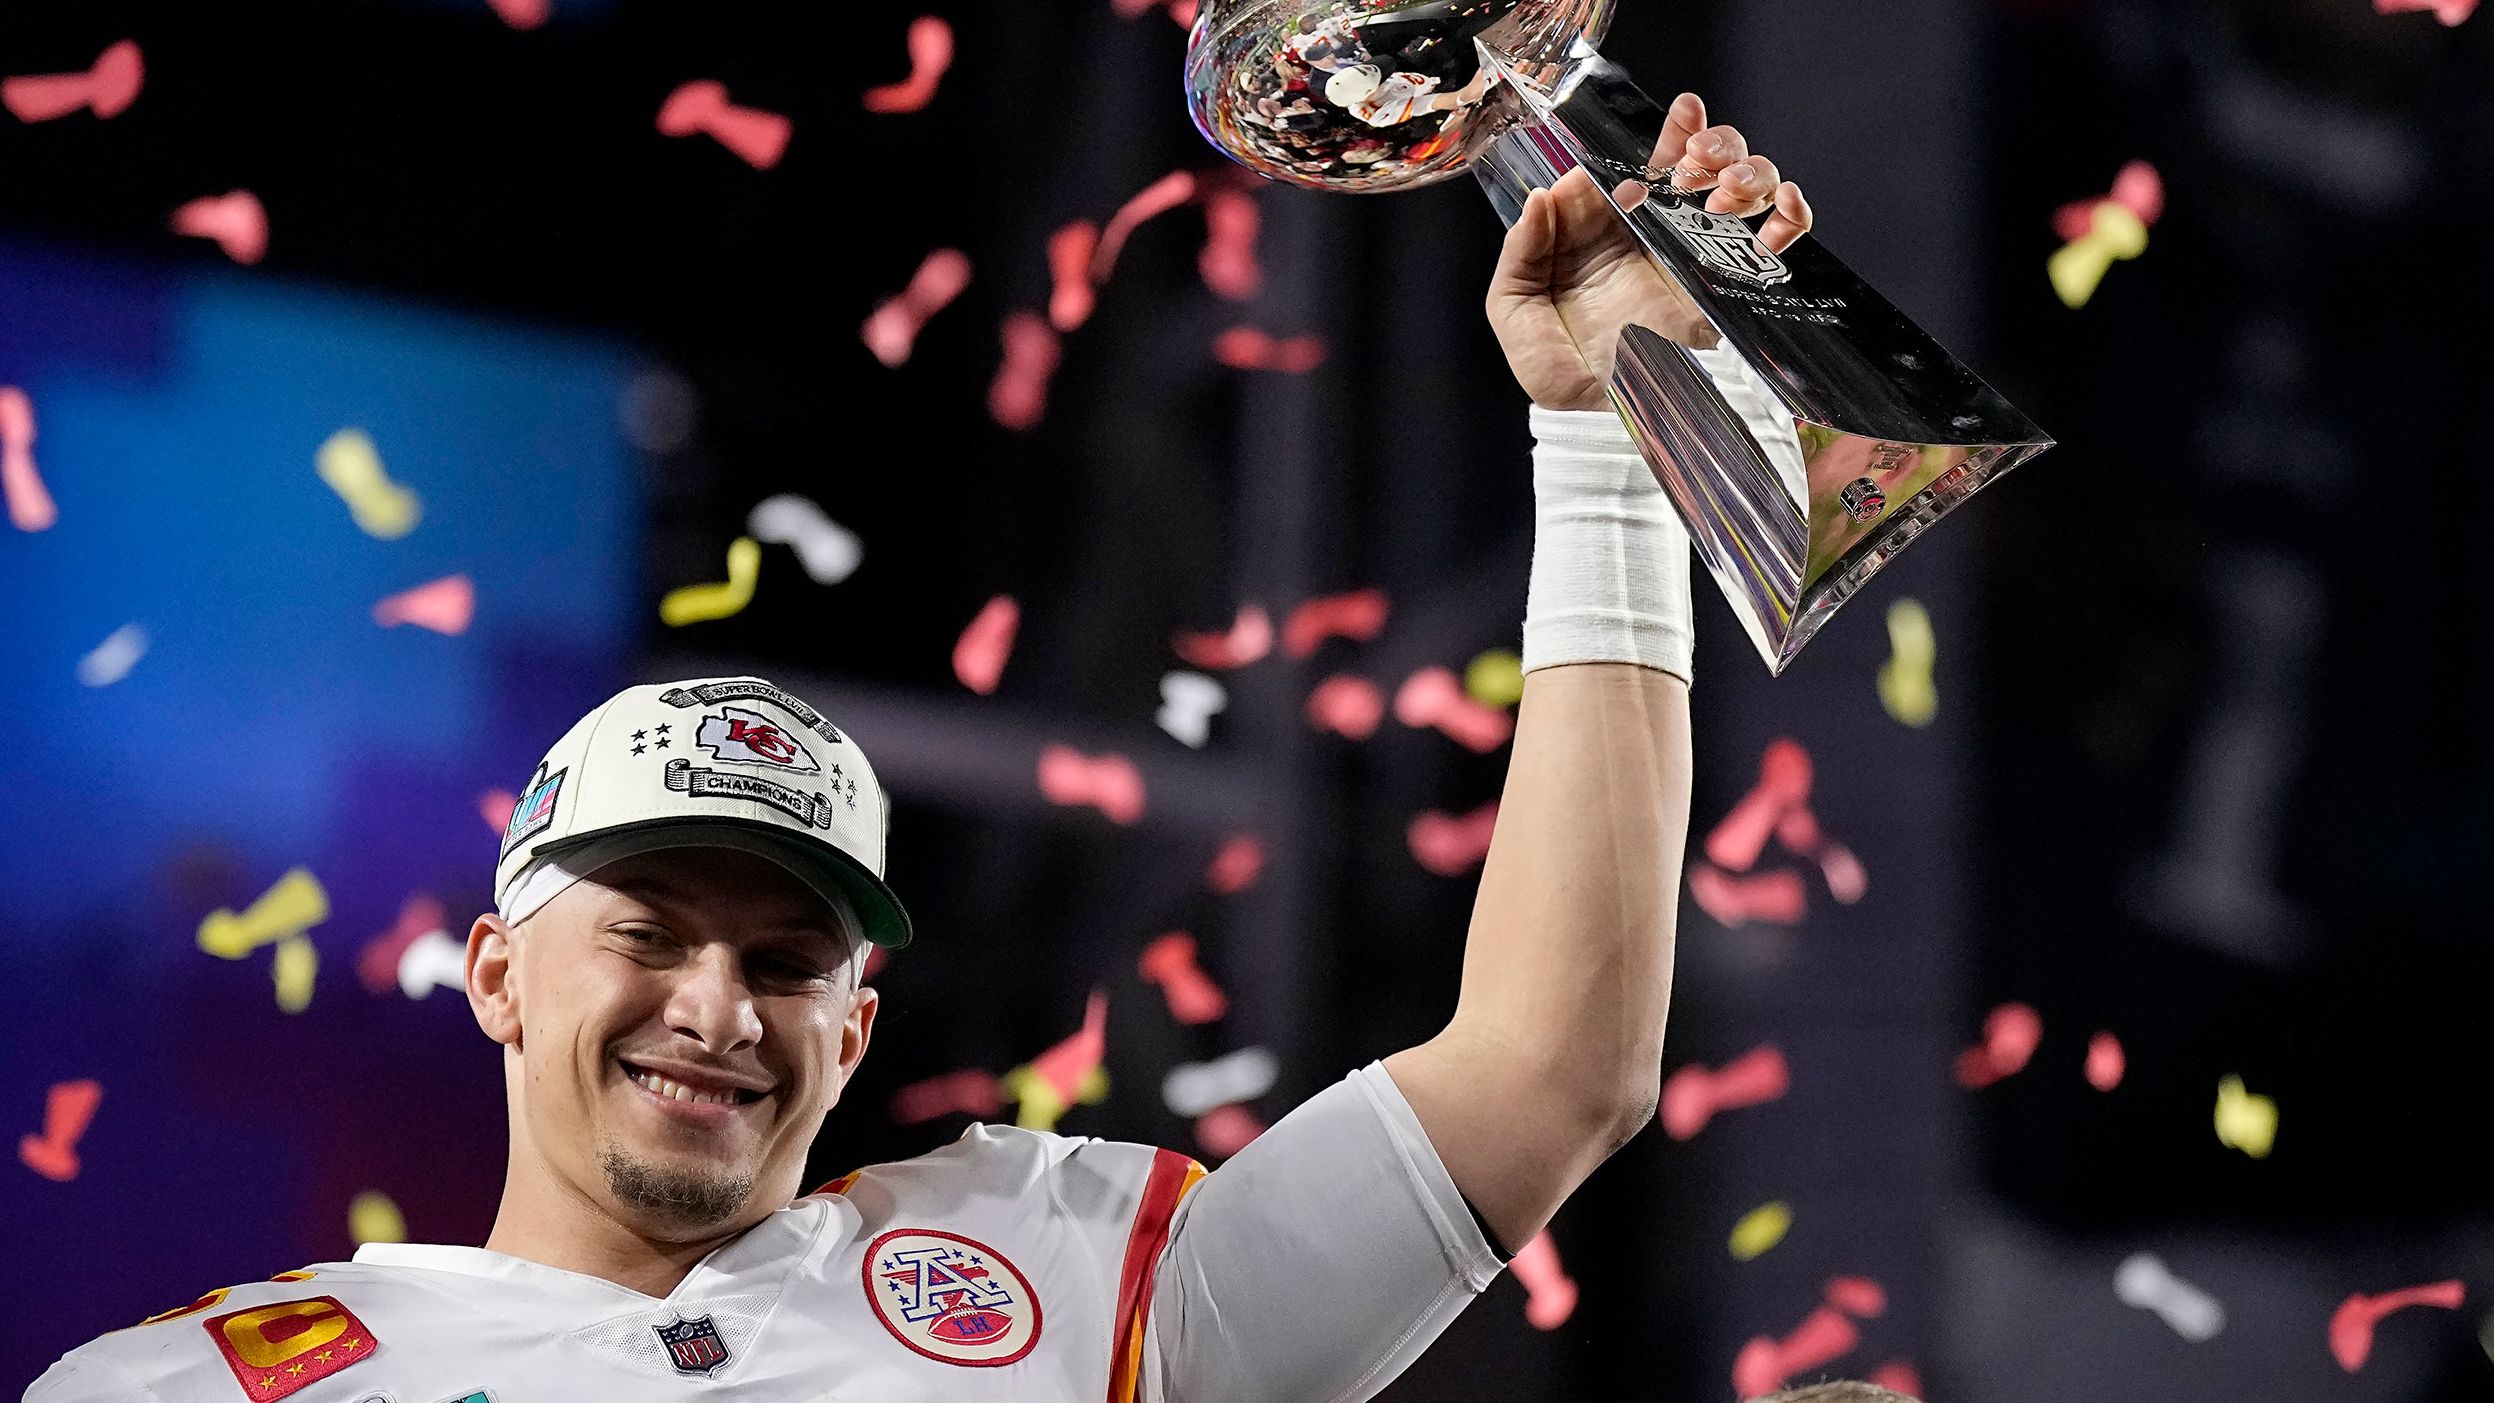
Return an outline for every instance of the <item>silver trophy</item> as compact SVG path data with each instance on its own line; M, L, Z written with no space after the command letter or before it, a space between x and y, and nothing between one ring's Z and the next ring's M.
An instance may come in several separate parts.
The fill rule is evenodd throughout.
M1921 531L1994 478L2052 444L2028 419L1811 238L1772 254L1755 237L1758 222L1706 211L1707 190L1676 189L1671 168L1652 165L1668 114L1595 50L1612 18L1613 0L1207 0L1190 36L1186 80L1192 118L1212 144L1262 175L1315 189L1357 193L1412 189L1470 168L1510 224L1528 192L1583 166L1622 216L1623 229L1697 313L1673 334L1636 324L1619 332L1610 397L1771 671L1778 674L1854 592Z

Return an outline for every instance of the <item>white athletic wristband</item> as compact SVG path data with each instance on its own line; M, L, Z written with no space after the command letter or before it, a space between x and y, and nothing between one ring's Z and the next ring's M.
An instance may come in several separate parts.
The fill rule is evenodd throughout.
M1536 527L1522 645L1523 670L1582 662L1626 662L1690 678L1693 645L1687 536L1679 517L1613 410L1557 411L1534 405L1529 413L1533 432Z

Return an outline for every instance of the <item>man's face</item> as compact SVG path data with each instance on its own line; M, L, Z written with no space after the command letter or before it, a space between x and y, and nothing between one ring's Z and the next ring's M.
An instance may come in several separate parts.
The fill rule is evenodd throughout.
M874 991L852 989L847 939L820 899L778 865L733 849L669 849L618 861L565 889L517 929L510 1004L517 1020L522 1115L544 1168L601 1203L616 1219L655 1239L691 1239L739 1229L789 1202L798 1193L808 1146L865 1050L876 1006Z

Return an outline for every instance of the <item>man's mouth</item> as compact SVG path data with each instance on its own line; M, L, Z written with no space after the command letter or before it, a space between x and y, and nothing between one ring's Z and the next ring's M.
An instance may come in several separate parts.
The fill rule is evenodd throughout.
M655 1071L618 1058L618 1063L629 1080L653 1098L683 1106L712 1106L730 1108L756 1104L765 1098L765 1093L742 1088L732 1088L721 1091L699 1090Z

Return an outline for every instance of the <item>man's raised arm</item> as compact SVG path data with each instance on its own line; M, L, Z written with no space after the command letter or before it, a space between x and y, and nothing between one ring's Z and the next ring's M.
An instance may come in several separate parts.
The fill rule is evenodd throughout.
M1510 232L1487 300L1489 316L1519 381L1535 401L1537 525L1524 648L1527 673L1507 781L1469 929L1458 1008L1443 1033L1385 1061L1453 1180L1509 1252L1522 1247L1594 1168L1651 1117L1657 1095L1691 779L1686 536L1604 399L1617 328L1635 321L1696 344L1711 339L1692 309L1649 265L1584 172L1573 172L1551 191L1536 193ZM1812 216L1801 194L1731 128L1707 126L1702 102L1682 95L1654 164L1680 166L1684 187L1717 181L1708 208L1769 217L1761 239L1779 252L1807 231Z

